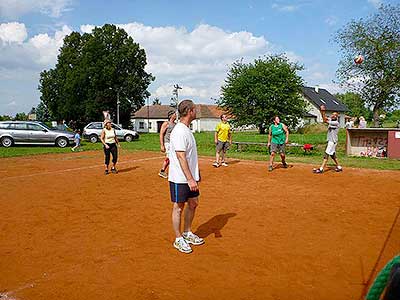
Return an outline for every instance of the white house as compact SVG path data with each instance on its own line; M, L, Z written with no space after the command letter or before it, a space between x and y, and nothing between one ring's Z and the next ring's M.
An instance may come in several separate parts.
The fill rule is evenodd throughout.
M334 112L339 112L339 117L340 127L345 127L345 112L349 109L342 103L326 90L318 87L303 87L302 92L303 96L308 103L308 107L306 115L304 117L304 124L323 123L321 112L320 114L320 106L323 105L326 107L326 113L328 117Z
M175 109L167 105L150 105L148 106L144 106L132 115L131 120L134 130L141 132L159 133L162 123L167 120L168 112ZM197 118L193 120L190 126L193 132L214 131L217 125L220 121L220 116L224 113L217 105L197 104L196 107L196 112Z

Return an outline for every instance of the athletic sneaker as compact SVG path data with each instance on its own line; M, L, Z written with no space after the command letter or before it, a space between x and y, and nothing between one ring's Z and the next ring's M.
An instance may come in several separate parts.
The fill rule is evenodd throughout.
M169 178L168 177L167 173L164 171L160 171L158 174L159 176L165 179Z
M285 162L282 163L283 167L284 168L288 168L288 164Z
M218 168L220 165L216 162L214 162L213 165L214 167Z
M105 170L104 173L106 175L110 174L109 173L109 170Z
M269 166L268 169L269 172L273 171L273 167L271 166Z
M119 171L115 168L111 168L111 172L115 174L119 173L117 172Z
M185 240L184 238L178 238L180 239L176 240L175 241L173 244L174 247L181 252L186 253L191 253L192 251L191 247L189 245Z
M313 173L318 174L322 174L323 172L324 171L319 168L317 169L314 168L313 171Z
M335 168L335 171L338 172L342 172L343 170L341 166L339 166Z
M201 238L195 234L191 232L185 232L181 235L183 235L183 237L188 244L199 245L201 245L205 243L204 239Z
M221 165L225 167L229 166L228 165L226 162L222 162Z

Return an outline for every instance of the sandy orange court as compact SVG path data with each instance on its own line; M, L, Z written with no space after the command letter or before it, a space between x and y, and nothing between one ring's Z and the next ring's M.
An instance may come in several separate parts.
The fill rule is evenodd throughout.
M61 155L48 155L0 160L0 213L0 299L69 299L288 299L359 299L381 253L378 269L400 249L400 228L395 227L386 243L400 205L400 172L347 169L341 174L330 172L320 175L312 174L310 165L295 165L288 169L278 169L271 173L267 172L266 163L247 161L232 161L229 167L216 169L211 166L212 158L201 158L200 165L202 176L200 204L194 224L197 234L205 238L206 244L195 248L191 255L182 254L172 247L173 237L170 218L171 210L167 181L157 176L163 156L153 152L121 153L120 174L104 176L102 170L102 152L84 152Z

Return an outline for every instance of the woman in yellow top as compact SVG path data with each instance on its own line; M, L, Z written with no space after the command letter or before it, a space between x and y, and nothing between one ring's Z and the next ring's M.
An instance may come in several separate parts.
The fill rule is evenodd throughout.
M214 167L219 167L220 165L225 166L225 167L229 165L225 162L225 154L232 142L232 134L230 126L228 122L227 121L227 116L224 114L220 116L221 122L217 125L215 134L216 154L216 160L213 164Z
M104 147L103 147L105 155L105 175L108 175L109 173L110 154L112 154L112 161L113 165L111 169L112 174L113 173L118 173L116 167L118 156L118 151L117 146L121 145L119 144L115 130L112 126L111 120L107 119L104 122L104 127L101 134L100 139Z

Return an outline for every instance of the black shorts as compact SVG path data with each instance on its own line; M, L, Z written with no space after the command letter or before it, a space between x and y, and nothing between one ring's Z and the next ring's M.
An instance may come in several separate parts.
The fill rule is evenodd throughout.
M170 187L170 191L171 201L177 203L188 202L186 201L190 198L195 198L199 196L200 195L199 191L191 191L188 184L186 183L179 183L169 182Z

